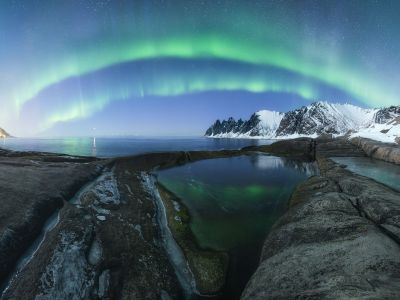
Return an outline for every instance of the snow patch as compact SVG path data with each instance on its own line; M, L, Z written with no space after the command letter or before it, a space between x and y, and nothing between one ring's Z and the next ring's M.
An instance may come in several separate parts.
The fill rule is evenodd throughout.
M284 116L284 113L273 111L266 110L262 110L257 112L256 113L260 121L257 126L258 126L258 131L261 137L262 136L265 138L271 138L275 136L275 133L279 126Z
M396 143L396 138L400 136L400 124L395 125L391 125L389 121L388 123L384 124L374 124L357 132L352 134L350 138L358 137L367 138L386 143Z

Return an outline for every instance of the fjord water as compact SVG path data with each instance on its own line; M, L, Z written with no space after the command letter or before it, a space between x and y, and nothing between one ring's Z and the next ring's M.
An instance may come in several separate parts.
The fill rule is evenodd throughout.
M349 170L360 175L371 178L392 188L400 191L400 166L390 163L385 162L383 161L365 157L337 157L332 158L336 163L344 165Z
M200 247L224 251L230 253L230 264L228 274L228 281L223 295L223 299L238 299L245 285L256 268L258 263L262 245L268 231L274 223L287 209L288 200L295 186L309 176L317 172L315 164L264 155L239 156L238 157L204 160L169 169L161 170L157 173L158 180L168 189L176 195L188 209L191 216L191 222L190 226Z
M208 150L239 149L246 146L270 144L272 140L240 139L217 139L202 137L117 137L110 138L102 137L93 138L87 137L80 137L76 138L14 138L4 139L0 144L0 148L21 151L32 151L62 153L72 155L92 156L103 157L114 157L138 154L150 152L173 151Z

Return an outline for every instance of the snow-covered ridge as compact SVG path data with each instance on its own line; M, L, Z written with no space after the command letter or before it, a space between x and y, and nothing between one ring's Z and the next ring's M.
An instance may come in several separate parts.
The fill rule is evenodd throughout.
M267 136L273 136L278 128L284 116L284 113L266 110L262 110L255 113L259 120L257 131L260 135Z
M397 127L400 128L399 121L395 125L393 120L400 117L400 106L392 106L387 108L367 109L350 104L341 104L325 102L316 102L304 107L284 113L266 110L262 110L255 113L246 121L240 119L236 121L232 118L223 121L217 120L207 131L205 135L210 137L229 138L256 138L279 139L293 138L302 136L315 137L325 134L336 136L346 135L357 136L358 133L364 136L373 135L375 139L394 142L399 133Z

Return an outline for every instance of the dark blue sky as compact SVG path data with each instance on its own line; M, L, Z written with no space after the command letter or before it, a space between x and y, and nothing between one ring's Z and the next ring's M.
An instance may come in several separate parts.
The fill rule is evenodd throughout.
M399 95L400 40L396 38L400 22L397 16L400 6L397 1L151 1L15 1L0 2L0 102L5 109L0 110L0 126L18 136L51 135L91 135L94 127L99 135L133 134L140 135L201 135L216 118L247 118L255 111L262 109L285 111L319 100L352 103L366 107L373 107L400 104Z

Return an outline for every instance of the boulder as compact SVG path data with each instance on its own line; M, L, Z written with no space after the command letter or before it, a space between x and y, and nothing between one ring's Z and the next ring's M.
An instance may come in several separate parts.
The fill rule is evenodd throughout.
M360 148L369 156L373 158L378 159L392 163L400 164L400 147L396 144L383 143L381 142L365 138L361 138L357 137L357 138L350 139L352 143Z

